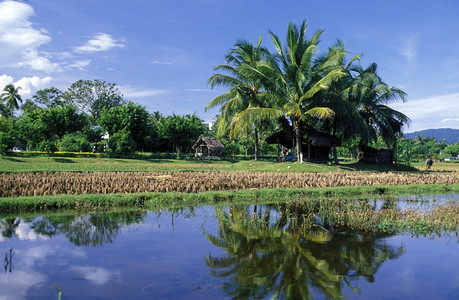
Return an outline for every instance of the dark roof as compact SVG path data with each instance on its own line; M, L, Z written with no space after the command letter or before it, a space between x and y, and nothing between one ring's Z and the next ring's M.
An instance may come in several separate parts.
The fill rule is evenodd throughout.
M302 143L307 145L308 138L313 146L332 147L333 143L333 136L329 134L315 129L309 126L305 126L302 130ZM276 133L270 136L265 141L270 144L276 144L278 143L288 148L293 147L293 142L294 134L293 136L291 125L289 128L285 128L279 132ZM336 147L341 145L341 141L339 138L335 138Z
M218 139L214 138L207 137L203 137L199 139L198 139L192 147L194 149L195 149L200 146L205 146L211 150L220 150L225 148L224 146Z

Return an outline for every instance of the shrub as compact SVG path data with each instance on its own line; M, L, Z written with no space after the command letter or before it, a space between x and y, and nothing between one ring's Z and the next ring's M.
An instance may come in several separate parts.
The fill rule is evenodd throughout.
M88 139L84 134L80 132L75 132L77 133L72 133L64 135L59 142L59 151L68 152L89 152L90 150L90 146L88 140Z
M129 153L134 153L136 149L136 144L132 137L131 133L126 129L124 129L120 131L115 133L110 137L109 142L109 149L110 153L108 154L122 155L131 154Z

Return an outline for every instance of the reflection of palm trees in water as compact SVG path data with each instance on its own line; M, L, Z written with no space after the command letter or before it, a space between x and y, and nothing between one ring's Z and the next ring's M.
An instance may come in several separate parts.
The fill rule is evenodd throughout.
M295 299L300 298L312 298L317 291L330 298L344 298L342 286L358 291L357 282L362 277L371 282L379 266L386 260L400 256L404 251L403 247L395 248L385 244L383 240L389 234L356 232L352 233L333 232L329 227L311 231L303 222L308 222L306 218L289 218L268 206L260 207L250 207L236 206L228 209L217 207L217 215L219 222L218 234L214 236L207 233L204 234L211 243L224 249L228 253L223 257L206 256L206 264L210 267L212 276L230 278L224 288L234 298L262 298L271 295L277 298ZM300 208L294 208L298 217L303 213Z
M8 273L12 273L13 268L14 270L13 260L14 252L10 247L9 251L6 252L4 262L4 267L5 273L10 272Z

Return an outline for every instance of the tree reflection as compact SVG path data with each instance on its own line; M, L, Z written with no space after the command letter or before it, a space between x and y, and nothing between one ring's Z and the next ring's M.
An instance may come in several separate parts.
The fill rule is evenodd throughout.
M313 298L318 292L329 298L343 298L343 287L346 286L358 293L358 280L363 277L370 282L374 281L374 275L384 261L399 257L404 251L404 247L393 247L386 244L383 239L390 235L386 233L358 232L341 232L327 225L311 226L310 220L300 206L279 207L235 206L229 208L217 207L216 211L219 224L218 232L215 236L205 232L206 238L213 244L225 250L227 254L222 257L206 256L206 263L211 269L212 276L228 278L228 282L224 287L228 294L235 298L263 298L270 296L275 298L302 299Z
M146 216L146 212L140 211L126 211L122 212L115 212L85 215L47 215L40 217L24 220L17 218L0 219L0 231L3 237L10 238L14 235L21 221L27 223L34 232L41 235L51 237L62 234L72 243L78 246L99 246L108 243L112 243L119 233L122 226L137 223L141 223Z

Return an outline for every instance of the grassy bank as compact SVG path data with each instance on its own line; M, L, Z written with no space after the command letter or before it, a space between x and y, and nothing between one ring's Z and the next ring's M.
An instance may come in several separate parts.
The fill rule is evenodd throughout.
M2 215L20 214L30 212L41 212L63 210L88 211L103 211L120 208L142 208L155 210L163 208L221 203L232 204L248 204L278 202L301 201L310 198L361 198L402 195L425 194L459 193L459 184L422 185L376 186L334 187L303 189L252 189L248 190L192 193L136 193L69 195L57 195L53 196L0 198L0 211Z

